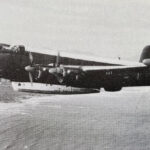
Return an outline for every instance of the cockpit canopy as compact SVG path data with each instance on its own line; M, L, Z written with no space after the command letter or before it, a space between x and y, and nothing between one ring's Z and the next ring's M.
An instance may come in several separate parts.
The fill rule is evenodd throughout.
M15 53L24 54L25 52L25 46L23 45L18 45L12 46L8 45L0 44L0 51L4 53Z
M11 50L16 53L22 53L20 54L25 53L25 47L22 45L17 45L10 47Z

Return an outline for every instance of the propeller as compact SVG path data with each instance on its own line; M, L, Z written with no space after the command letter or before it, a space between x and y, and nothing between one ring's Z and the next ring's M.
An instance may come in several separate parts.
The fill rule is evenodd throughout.
M55 67L53 67L48 70L50 74L54 75L59 83L62 83L66 74L65 68L64 67L60 65L60 54L59 51L57 57L56 55L56 60L53 66Z
M30 65L26 66L25 69L28 73L29 77L29 81L31 82L31 86L34 80L33 76L33 72L36 73L35 71L38 71L38 75L37 78L34 79L36 80L40 79L43 72L44 71L46 71L47 70L50 74L54 76L58 82L59 83L63 83L64 79L68 73L66 69L63 65L60 65L60 54L58 51L58 56L57 54L54 64L53 62L53 67L50 67L48 70L46 67L46 69L40 66L41 65L36 65L34 64L34 60L33 56L31 52L29 52L29 57Z
M81 76L83 75L82 72L82 68L81 67L76 70L72 71L74 70L70 70L66 68L62 65L60 63L60 54L58 51L58 54L56 58L56 62L53 66L55 67L53 67L48 70L50 74L54 75L59 83L63 83L64 82L66 78L65 77L69 75L74 76L76 76L76 74L79 74L76 79L77 79Z
M35 69L35 67L33 65L33 56L31 52L29 52L29 57L30 65L26 66L25 69L29 74L29 79L31 83L32 86L33 81L33 77L32 73Z

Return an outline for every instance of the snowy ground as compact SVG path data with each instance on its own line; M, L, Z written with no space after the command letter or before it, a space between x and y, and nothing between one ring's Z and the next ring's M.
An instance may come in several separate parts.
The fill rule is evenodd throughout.
M0 150L25 150L23 149L32 150L145 150L150 149L150 142L149 144L150 134L150 88L144 87L139 88L128 88L124 89L120 92L113 93L109 92L102 92L99 94L71 95L49 95L33 97L29 99L21 99L21 103L0 103Z

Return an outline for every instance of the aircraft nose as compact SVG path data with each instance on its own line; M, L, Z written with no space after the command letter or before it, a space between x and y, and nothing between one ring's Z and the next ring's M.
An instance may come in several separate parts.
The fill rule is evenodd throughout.
M4 72L7 71L9 63L10 57L10 55L9 54L1 53L0 54L0 77L3 77ZM10 63L10 65L11 65L11 64Z

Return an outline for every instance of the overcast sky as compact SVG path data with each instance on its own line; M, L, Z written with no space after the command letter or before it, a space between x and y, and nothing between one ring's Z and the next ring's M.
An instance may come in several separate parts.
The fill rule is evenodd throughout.
M103 57L107 57L116 58L119 56L123 59L135 60L138 61L141 52L144 46L150 44L150 0L125 0L127 1L119 0L0 0L0 42L19 44L23 44L30 47L34 47L38 48L44 52L43 48L47 48L57 50L61 50L71 52L73 51L77 53L84 53L96 55Z

